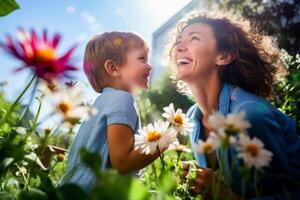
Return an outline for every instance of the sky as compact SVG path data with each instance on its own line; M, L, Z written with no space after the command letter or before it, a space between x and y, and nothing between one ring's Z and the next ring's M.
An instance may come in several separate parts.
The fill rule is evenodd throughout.
M40 34L43 29L47 29L51 36L54 32L58 32L63 36L61 44L59 47L59 52L63 52L76 43L80 44L75 53L75 62L80 69L76 74L76 79L87 82L81 67L84 49L85 45L89 38L98 33L115 30L120 31L133 31L143 36L151 47L152 33L191 0L108 0L110 1L99 0L16 0L21 8L4 17L0 17L0 41L3 41L6 34L15 35L17 28L22 27L29 30L32 29L37 30ZM13 70L22 64L0 50L0 82L6 82L5 91L9 99L14 99L20 92L29 80L30 75L28 71L22 71L14 74ZM96 94L91 93L92 96Z
M81 68L84 49L85 44L90 37L97 33L116 30L121 31L132 31L136 32L145 38L147 42L151 45L152 33L171 17L179 10L187 4L190 0L111 0L109 1L99 0L17 0L21 8L6 16L0 18L0 40L3 41L6 34L10 34L14 36L17 28L22 27L26 29L34 29L40 32L46 28L50 34L58 32L63 35L60 51L64 51L70 47L77 41L80 45L75 54L76 60L76 64ZM0 60L1 64L0 71L0 82L6 81L8 84L6 88L9 98L15 96L16 91L20 90L28 78L29 74L25 72L21 72L17 74L11 72L17 67L21 65L9 56L0 50ZM77 74L78 79L86 80L81 70Z

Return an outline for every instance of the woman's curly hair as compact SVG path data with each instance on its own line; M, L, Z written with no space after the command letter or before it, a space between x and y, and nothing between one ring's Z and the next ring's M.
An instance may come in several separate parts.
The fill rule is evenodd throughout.
M211 26L217 43L217 49L221 52L229 52L234 53L235 59L220 72L220 78L222 82L227 82L267 99L272 98L274 90L276 75L283 75L285 72L284 64L280 58L280 51L276 46L271 37L263 34L253 22L251 25L249 21L241 18L234 17L233 15L221 13L197 12L198 13L193 13L179 23L175 32L171 45L169 53L172 61L175 43L180 33L188 26L195 23L203 23Z

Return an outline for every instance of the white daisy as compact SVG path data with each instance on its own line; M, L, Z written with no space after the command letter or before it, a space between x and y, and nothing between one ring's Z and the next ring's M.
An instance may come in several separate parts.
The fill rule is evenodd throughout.
M39 86L38 90L44 94L45 95L51 96L51 95L56 93L54 92L57 92L62 89L63 89L63 85L61 83L56 80L51 80L51 82L43 80L39 80L40 83Z
M91 106L91 105L84 103L84 94L83 89L81 85L76 84L68 87L56 86L57 90L56 90L50 94L49 95L52 102L63 123L68 123L72 125L78 123L81 119L86 118L97 113L96 109Z
M269 151L263 148L264 146L263 142L257 138L250 139L250 137L243 134L239 136L239 139L236 148L238 152L238 158L242 159L244 162L246 166L250 167L255 166L253 167L260 168L266 166L268 166L272 158L273 154Z
M163 108L164 112L165 111L162 115L163 117L167 119L167 121L171 123L178 132L184 135L186 135L190 132L192 131L193 127L194 124L192 123L186 115L187 114L183 113L181 109L178 109L175 111L173 102L168 106Z
M206 141L200 140L198 140L198 142L195 146L194 148L197 153L210 153L215 150L219 148L221 146L221 142L220 137L213 132L211 132L210 131L209 136Z
M169 122L165 122L160 120L161 121L156 122L153 124L151 123L139 130L139 134L135 134L135 150L140 149L142 153L147 154L154 154L158 146L159 150L162 150L168 148L173 145L178 145L178 141L177 139L175 130L169 128Z
M245 112L234 113L230 113L226 116L224 116L221 114L217 112L216 112L210 116L209 117L208 122L211 127L218 133L223 132L227 134L225 135L234 135L238 133L245 133L247 128L251 127L250 123L246 120L245 119Z

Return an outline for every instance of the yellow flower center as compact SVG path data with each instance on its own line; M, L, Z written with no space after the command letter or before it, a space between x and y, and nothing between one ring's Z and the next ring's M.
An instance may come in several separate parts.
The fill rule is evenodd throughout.
M161 138L161 134L154 130L153 131L149 131L147 134L147 139L149 142L153 142L157 141Z
M58 109L64 114L66 114L70 109L71 111L71 107L72 107L70 103L69 102L65 102L63 101L58 104Z
M246 153L247 151L251 156L256 157L259 153L259 147L257 145L253 144L248 144L250 145L247 145L246 149Z
M45 134L48 135L51 133L51 129L50 128L46 128L44 131Z
M225 133L228 135L234 135L238 133L240 131L238 130L237 129L234 125L235 124L226 124L225 127Z
M203 146L203 152L206 153L207 153L212 150L212 144L208 143L205 143Z
M183 124L183 120L182 116L177 114L178 115L175 115L174 119L175 123L182 125Z
M50 61L55 59L55 50L53 48L45 47L47 48L42 48L37 50L36 55L36 59L39 61Z
M65 156L63 155L65 154L58 154L57 157L58 161L62 162L63 161Z

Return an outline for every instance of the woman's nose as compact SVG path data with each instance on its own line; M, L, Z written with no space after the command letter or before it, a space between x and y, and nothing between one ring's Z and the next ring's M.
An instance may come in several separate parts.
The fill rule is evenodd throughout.
M176 44L175 49L177 52L181 52L186 50L186 46L185 46L184 42L179 42L181 43Z

